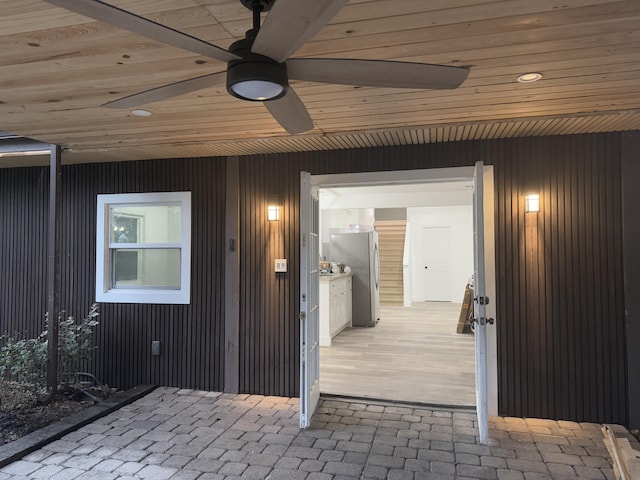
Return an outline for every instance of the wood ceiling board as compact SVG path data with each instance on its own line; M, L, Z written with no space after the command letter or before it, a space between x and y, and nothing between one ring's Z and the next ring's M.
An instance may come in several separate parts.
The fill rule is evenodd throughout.
M155 113L150 119L131 118L128 111L108 111L99 107L103 102L175 81L224 70L225 64L132 34L39 1L8 2L0 20L0 103L0 128L97 152L92 158L124 159L176 154L182 144L187 152L251 152L333 148L530 134L638 125L636 117L619 113L639 108L640 62L640 2L581 0L532 2L521 0L500 1L390 0L351 1L295 55L307 55L393 59L473 66L469 78L458 91L431 91L361 88L300 82L291 82L317 125L307 136L288 137L261 105L246 104L228 96L223 86L144 106ZM117 5L225 47L241 36L251 23L250 13L236 0L109 0ZM528 86L515 83L517 74L538 69L545 75L541 82ZM599 112L604 115L583 120L585 115ZM572 122L555 116L579 118Z
M593 23L618 22L623 18L636 17L640 14L640 8L634 0L616 3L615 7L598 3L578 10L552 10L510 17L494 15L490 18L475 20L468 16L461 15L456 17L458 23L446 25L434 25L426 19L418 19L411 15L396 20L399 26L394 29L378 29L374 31L363 29L361 33L337 34L324 39L320 34L300 49L295 56L303 56L326 55L330 53L339 54L344 52L365 51L371 49L410 45L419 41L434 46L445 41L454 40L465 42L490 35L494 38L501 36L517 39L532 34L539 35L551 35L557 30L559 34L577 36L578 34L567 30L567 24L574 28L588 26ZM536 12L537 2L529 2ZM324 30L341 27L330 25Z
M584 50L610 44L625 44L639 40L637 25L639 16L635 15L631 20L612 21L573 26L569 29L560 26L536 31L524 36L520 31L504 32L497 32L493 29L490 33L468 37L457 35L452 30L450 38L431 40L425 39L422 33L425 29L416 31L416 37L409 42L404 33L398 33L400 44L384 43L393 39L393 34L381 34L379 38L380 45L373 45L364 38L362 49L356 49L351 40L340 42L346 44L350 50L337 54L325 48L313 53L303 52L295 56L332 56L340 58L354 58L377 59L384 55L383 59L410 61L424 61L428 63L443 63L455 65L482 65L482 60L512 56L547 54L553 55L564 50Z

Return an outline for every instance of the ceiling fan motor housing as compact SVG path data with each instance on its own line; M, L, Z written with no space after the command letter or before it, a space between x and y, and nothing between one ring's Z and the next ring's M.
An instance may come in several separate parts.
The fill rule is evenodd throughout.
M243 6L248 9L253 11L257 8L263 12L270 10L275 0L240 0Z
M288 89L288 78L285 64L276 62L268 57L251 52L251 47L254 39L251 30L247 34L247 38L235 42L229 47L229 51L241 57L241 59L228 62L227 75L227 89L230 94L240 99L252 101L266 101L278 99L285 95ZM266 89L265 94L247 95L242 93L248 88Z

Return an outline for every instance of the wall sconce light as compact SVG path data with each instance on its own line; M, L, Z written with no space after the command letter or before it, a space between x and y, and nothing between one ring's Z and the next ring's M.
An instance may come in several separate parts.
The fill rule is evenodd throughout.
M540 208L540 203L539 194L529 194L525 196L525 212L539 212Z
M271 204L266 208L268 209L267 214L268 221L279 221L280 219L280 205Z

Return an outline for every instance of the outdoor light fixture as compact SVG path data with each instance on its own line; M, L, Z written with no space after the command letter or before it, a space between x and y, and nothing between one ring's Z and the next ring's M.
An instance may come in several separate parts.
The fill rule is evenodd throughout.
M539 194L529 194L525 196L525 212L539 212L540 206Z
M267 215L268 221L279 221L280 219L280 206L278 205L269 205L267 208Z
M532 73L526 73L521 75L517 77L517 81L520 83L530 83L535 82L541 79L543 75L540 73L534 72L530 72Z

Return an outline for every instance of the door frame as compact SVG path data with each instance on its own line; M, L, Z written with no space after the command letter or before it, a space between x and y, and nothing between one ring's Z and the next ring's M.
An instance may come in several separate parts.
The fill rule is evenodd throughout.
M320 188L385 185L459 181L473 181L474 175L474 166L462 167L352 173L340 174L310 175L311 185ZM496 317L495 251L494 224L494 171L492 165L483 165L484 187L484 197L483 208L485 215L484 243L486 268L486 286L487 294L492 300L487 307L487 315L499 321ZM498 415L498 388L496 327L487 329L487 399L488 415L493 416Z

